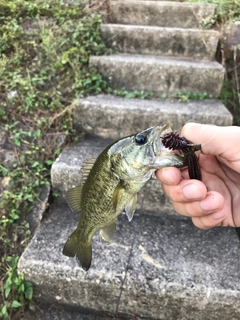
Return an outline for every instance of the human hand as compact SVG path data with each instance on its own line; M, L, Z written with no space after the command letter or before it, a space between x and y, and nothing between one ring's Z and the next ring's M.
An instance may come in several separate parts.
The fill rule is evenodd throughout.
M163 189L171 199L173 207L176 211L183 215L191 217L194 224L199 228L206 229L217 226L225 226L240 227L240 127L224 127L209 125L205 125L194 123L187 123L182 130L181 135L195 143L203 146L198 158L202 173L202 181L194 180L189 180L188 169L180 170L176 168L164 168L157 171L156 175L162 184Z

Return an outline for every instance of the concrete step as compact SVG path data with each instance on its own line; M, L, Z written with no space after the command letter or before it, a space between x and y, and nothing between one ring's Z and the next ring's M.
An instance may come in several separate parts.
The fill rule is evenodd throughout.
M78 215L71 213L65 203L60 203L57 207L52 208L50 216L44 222L21 257L17 269L25 274L25 279L33 283L37 300L55 306L62 304L68 307L91 310L93 314L97 312L107 313L116 319L136 319L140 318L166 320L209 320L228 319L235 320L239 319L240 301L240 287L239 283L240 273L239 264L240 258L239 241L233 228L217 228L209 230L200 230L193 226L190 220L183 220L171 217L148 217L144 215L136 215L130 224L122 214L118 220L117 231L112 244L103 243L97 234L93 240L93 265L87 273L80 268L74 258L68 258L62 255L62 249L67 238L76 227L78 220Z
M203 22L213 18L215 7L214 5L199 3L195 3L160 1L144 1L134 0L130 1L118 0L116 1L112 0L110 6L110 22L113 23L137 25L143 25L178 28L200 28Z
M165 1L173 3L171 2L187 2L187 0L139 0L139 2L142 1L146 1L151 2L149 1L154 2L155 1L156 2L160 1L161 2L167 2ZM132 2L132 0L126 0L124 1L128 1ZM118 1L120 0L116 0L114 1Z
M170 28L150 26L122 25L118 24L102 24L102 36L109 47L117 47L120 52L125 53L149 55L188 58L201 60L203 59L214 60L218 42L219 40L219 32L212 30L191 29L175 28Z
M178 92L185 92L199 94L206 93L214 97L218 97L220 93L224 77L224 67L215 61L191 61L175 59L170 59L165 57L153 56L118 54L119 55L99 56L91 56L89 64L90 68L95 70L100 73L107 82L115 89L124 88L129 91L138 90L148 91L160 94L165 93L168 95Z
M81 167L86 160L90 158L95 158L113 141L108 139L103 139L92 137L88 138L74 146L64 150L56 160L52 166L51 175L52 186L54 190L59 190L64 197L66 191L80 184L81 180ZM160 213L169 215L178 214L172 210L171 202L162 190L159 181L149 181L145 187L139 193L136 208L142 212L159 215Z
M37 307L35 311L32 311L28 310L24 312L24 320L113 320L113 318L105 315L100 315L87 310L82 310L78 311L68 307L61 305L49 305L43 304L40 302L38 302Z
M146 1L150 2L148 1L155 2L153 1L157 2L159 1L162 2L167 2L165 1L173 3L171 2L187 2L187 0L139 0L139 2L142 1ZM133 0L124 0L126 1L130 1L130 2ZM118 1L120 0L116 0L114 1Z
M74 124L75 128L81 132L83 131L87 133L105 138L109 138L117 140L123 137L143 130L152 126L163 125L169 122L173 130L180 132L185 123L190 122L211 123L217 125L232 125L232 116L223 104L218 100L211 99L199 100L191 100L187 102L180 102L176 100L162 99L131 99L110 95L98 95L96 96L90 96L76 101L76 107L73 114Z

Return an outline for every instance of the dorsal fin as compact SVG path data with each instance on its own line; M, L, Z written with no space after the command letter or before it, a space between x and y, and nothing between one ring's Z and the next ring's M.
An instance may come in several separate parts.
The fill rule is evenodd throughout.
M96 158L89 158L91 159L87 159L83 164L81 170L82 174L82 178L81 183L83 185L87 178L96 160Z
M89 158L91 159L87 159L83 164L81 170L82 174L82 178L81 183L80 185L67 191L66 197L68 204L72 211L76 211L76 212L81 210L81 206L82 190L84 183L86 180L96 160L96 158Z
M83 185L79 185L79 186L73 188L67 191L66 198L68 204L72 211L77 212L81 210L81 206L82 190Z
M77 212L81 210L81 206L82 190L84 184L96 160L96 158L89 158L91 159L87 159L83 164L81 170L82 174L82 178L81 183L80 185L73 188L67 191L66 198L68 204L72 211Z

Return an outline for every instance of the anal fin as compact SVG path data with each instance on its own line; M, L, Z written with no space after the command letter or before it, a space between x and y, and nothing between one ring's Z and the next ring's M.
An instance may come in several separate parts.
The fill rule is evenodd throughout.
M110 242L112 239L115 233L116 229L116 221L113 222L113 223L101 229L100 232L101 238L105 241Z

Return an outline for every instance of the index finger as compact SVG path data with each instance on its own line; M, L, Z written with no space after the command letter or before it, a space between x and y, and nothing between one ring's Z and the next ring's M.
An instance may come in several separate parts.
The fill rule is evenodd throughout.
M232 126L221 126L209 125L194 123L187 123L182 129L181 135L192 141L194 143L202 145L202 153L208 155L221 156L227 152L233 153L233 148L235 155L238 151L240 153L239 139L240 135L240 127Z

